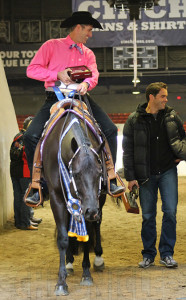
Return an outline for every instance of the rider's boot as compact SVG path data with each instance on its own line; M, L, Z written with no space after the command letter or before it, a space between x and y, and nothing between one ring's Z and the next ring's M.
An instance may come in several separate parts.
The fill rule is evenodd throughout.
M117 186L116 179L116 178L112 179L110 181L110 191L113 195L117 195L122 193L123 191L124 193L124 187L122 186Z
M117 185L116 177L117 179L119 175L116 175L114 167L114 165L111 152L107 141L107 139L105 143L106 153L106 159L105 159L108 178L108 193L111 195L116 197L121 195L125 190L125 186L124 185L118 186ZM120 182L122 182L121 180L120 178Z
M34 155L33 166L32 177L32 181L30 185L25 194L24 199L25 203L29 206L37 206L43 203L43 199L45 195L45 187L46 183L41 179L42 165L40 150L41 140L40 140L37 145L36 148ZM31 196L29 196L31 190L33 190L33 195Z
M33 192L34 192L32 196L30 196L26 197L25 201L27 204L36 205L40 202L40 195L38 190L36 189L34 189ZM47 201L49 199L49 195L48 188L46 184L46 181L42 178L40 183L41 187L41 189L43 201ZM40 204L42 204L41 202Z
M39 192L38 191L34 193L33 194L33 195L29 197L26 198L25 201L27 204L37 205L39 203L40 199Z

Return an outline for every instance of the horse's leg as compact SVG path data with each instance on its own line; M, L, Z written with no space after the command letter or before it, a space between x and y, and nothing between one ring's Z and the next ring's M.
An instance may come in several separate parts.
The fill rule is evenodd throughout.
M83 270L82 279L80 285L88 286L93 285L93 280L90 273L90 267L89 250L89 242L84 242L84 253L82 265Z
M68 243L68 235L65 227L61 224L59 224L58 228L57 243L59 251L60 257L60 263L58 277L58 281L56 287L55 293L57 296L60 295L68 295L68 287L66 283L67 272L66 270L65 261L66 251Z
M100 231L101 221L97 222L94 222L94 226L96 239L96 244L94 249L96 257L95 255L95 257L93 265L94 266L94 270L100 272L98 271L103 271L104 267L104 261L102 257L100 256L104 253L103 252L101 244L101 235Z
M69 243L66 253L66 265L67 275L72 275L74 272L73 266L74 258L73 253L74 255L74 243L77 243L76 238L70 237L69 238Z
M102 257L100 256L104 253L103 252L101 244L101 230L100 232L102 217L102 210L104 203L105 205L106 195L104 194L103 193L100 197L99 201L100 205L100 221L96 222L94 222L94 226L96 239L96 244L94 249L96 257L95 255L95 257L93 265L94 266L94 270L100 272L98 271L103 271L104 267L104 261Z
M58 201L56 196L52 193L54 195L50 195L50 200L51 206L56 224L57 228L57 243L59 251L60 257L60 263L58 277L58 281L56 285L55 294L56 296L63 295L68 295L68 287L66 283L67 272L66 271L65 261L66 251L68 247L68 235L67 230L68 218L68 214L65 206L62 202Z

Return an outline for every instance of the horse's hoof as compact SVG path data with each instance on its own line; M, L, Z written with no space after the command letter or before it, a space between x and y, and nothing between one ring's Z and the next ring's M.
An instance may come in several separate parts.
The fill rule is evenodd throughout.
M93 266L95 271L98 272L102 272L105 267L103 258L100 256L96 256L94 260L94 262Z
M54 294L57 296L64 296L69 295L68 288L68 286L67 285L63 287L62 285L56 285L55 292Z
M89 277L82 277L82 279L80 283L81 286L92 286L93 284L93 280L91 276Z
M67 276L69 276L74 274L73 264L69 262L66 266Z

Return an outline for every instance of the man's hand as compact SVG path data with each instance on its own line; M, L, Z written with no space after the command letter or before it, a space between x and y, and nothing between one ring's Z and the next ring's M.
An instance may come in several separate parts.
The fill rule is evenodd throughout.
M129 191L132 191L133 186L135 185L139 188L138 182L135 180L131 181L128 182L128 187Z
M70 72L71 70L72 69L68 68L62 71L58 72L57 76L59 80L63 82L66 86L73 83L75 82L71 80L68 74L69 70Z
M83 82L79 84L77 88L77 91L80 92L81 95L85 95L87 92L89 86L87 82Z

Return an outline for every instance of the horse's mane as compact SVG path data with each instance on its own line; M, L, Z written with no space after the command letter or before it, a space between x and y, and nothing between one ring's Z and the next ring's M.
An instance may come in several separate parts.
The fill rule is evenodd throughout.
M78 119L79 122L74 124L73 127L77 137L78 137L78 146L85 145L90 146L91 144L89 137L87 135L89 130L90 130L87 125L86 126L85 124L86 128L84 128L83 124L84 126L83 120L79 119L76 115L75 117L72 113L71 118L71 119L75 118Z

